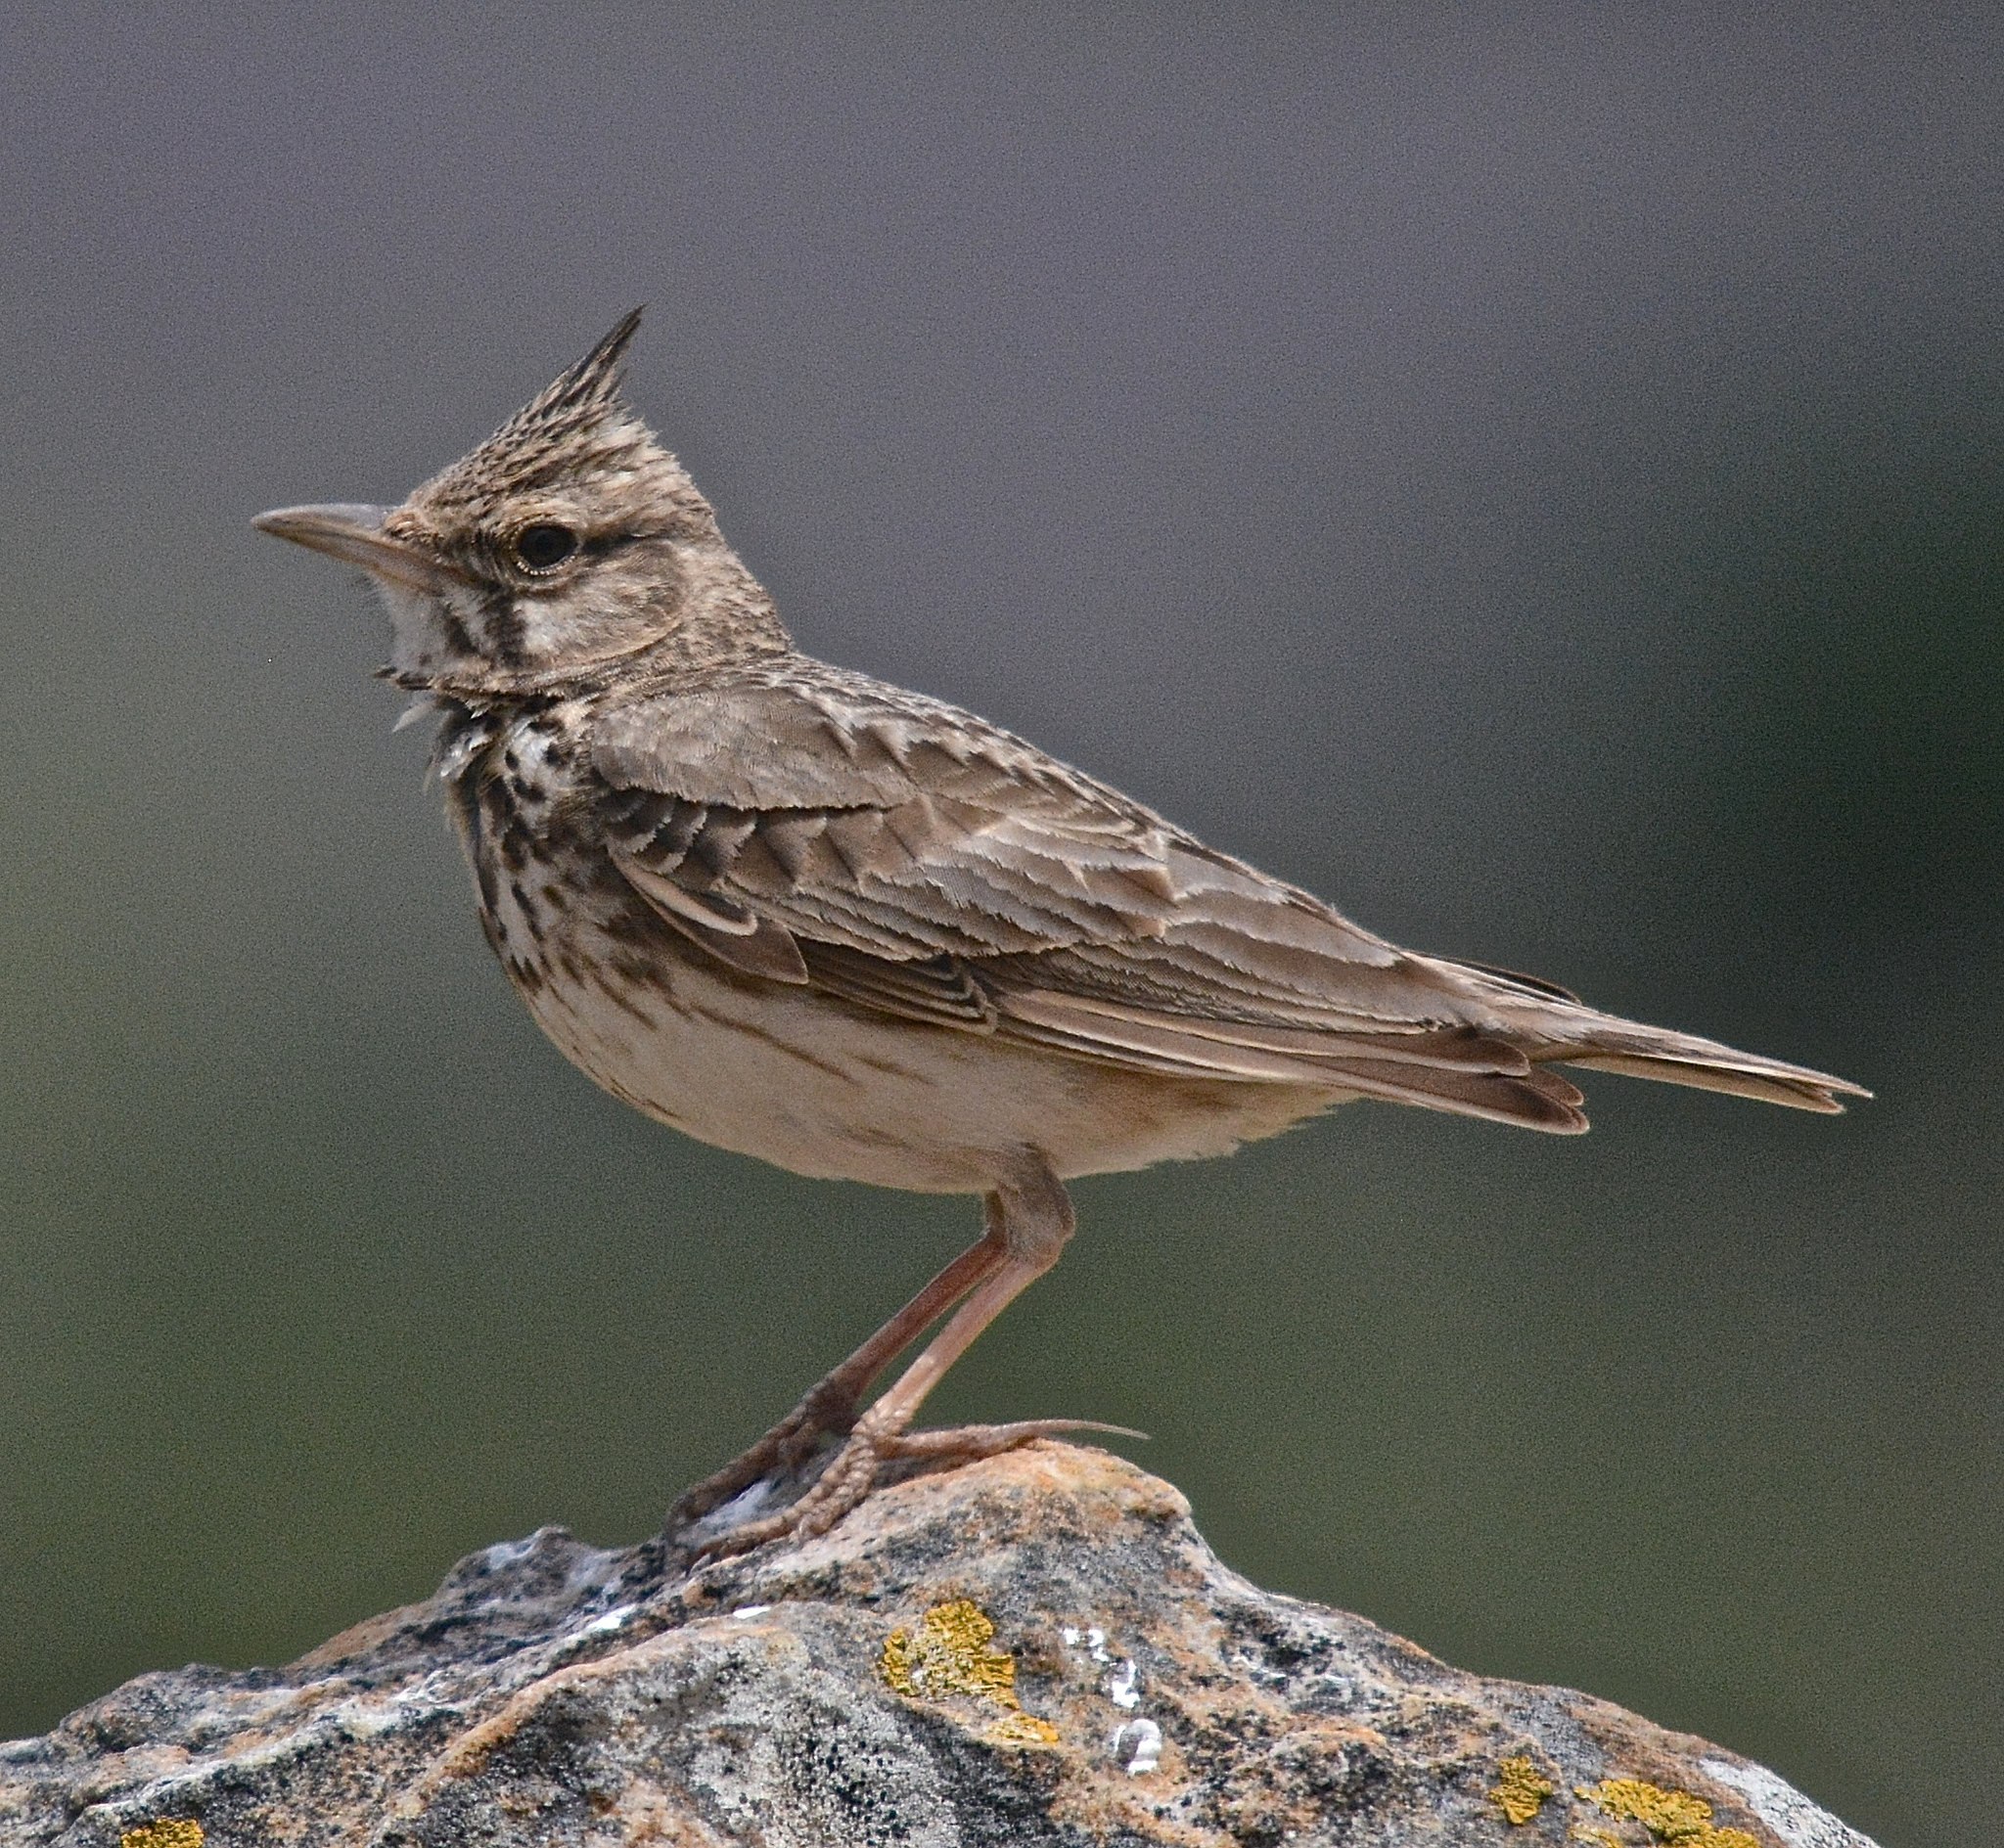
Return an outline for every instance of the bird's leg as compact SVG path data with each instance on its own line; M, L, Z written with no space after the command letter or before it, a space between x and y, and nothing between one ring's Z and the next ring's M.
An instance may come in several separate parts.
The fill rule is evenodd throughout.
M785 1418L731 1463L682 1493L669 1511L666 1530L672 1534L706 1515L769 1472L790 1473L811 1459L824 1436L846 1437L856 1424L864 1395L898 1353L1007 1260L1008 1250L1001 1206L992 1194L985 1200L983 1237L944 1267L917 1295L814 1386Z
M703 1546L708 1557L741 1553L790 1533L809 1536L826 1531L868 1495L885 1461L901 1456L976 1458L995 1454L1038 1437L1075 1429L1118 1429L1078 1420L1035 1420L911 1434L907 1428L927 1395L977 1337L1026 1285L1053 1266L1072 1232L1076 1217L1060 1180L1041 1156L1026 1150L1015 1173L987 1197L989 1238L1000 1228L1000 1253L947 1323L891 1386L855 1422L850 1435L810 1489L791 1506L768 1517L748 1521Z

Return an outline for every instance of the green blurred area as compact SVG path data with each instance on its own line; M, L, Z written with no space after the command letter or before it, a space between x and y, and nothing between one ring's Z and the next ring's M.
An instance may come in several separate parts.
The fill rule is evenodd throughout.
M802 13L628 57L612 31L500 33L483 73L423 34L383 98L326 75L387 19L357 13L304 46L245 33L232 86L65 34L14 48L17 273L1 309L23 365L6 476L22 567L0 584L8 857L0 994L0 1733L27 1732L150 1666L284 1659L367 1612L425 1594L462 1553L553 1520L603 1543L646 1534L676 1488L734 1452L976 1230L973 1204L810 1184L679 1141L598 1094L536 1035L482 948L454 849L372 664L381 623L360 592L248 532L259 504L396 493L480 433L639 294L656 296L633 393L690 460L806 646L980 706L1407 942L1544 973L1612 1008L1844 1072L1880 1096L1839 1121L1601 1077L1583 1143L1359 1105L1226 1162L1082 1183L1080 1239L936 1395L937 1420L1070 1414L1136 1425L1225 1558L1257 1580L1361 1611L1472 1669L1582 1687L1763 1760L1885 1843L1988 1841L1964 1792L2004 1744L1999 1021L2004 817L2004 394L1993 336L1998 244L1967 120L1998 76L1991 31L1944 14L1889 40L1763 27L1685 46L1567 12L1480 41L1274 14L1154 39L1054 21L912 34L873 13L846 38ZM125 190L52 158L64 110L134 122ZM1222 119L1291 179L1220 209ZM754 153L731 110L674 113L715 85L752 115L797 106L780 153ZM615 132L563 114L621 81L662 109ZM987 88L1037 115L1041 150L983 191L1020 127ZM182 243L148 294L120 262ZM540 95L533 137L496 106ZM601 192L576 208L572 148ZM523 283L522 227L549 238ZM1146 235L1104 215L1142 199Z

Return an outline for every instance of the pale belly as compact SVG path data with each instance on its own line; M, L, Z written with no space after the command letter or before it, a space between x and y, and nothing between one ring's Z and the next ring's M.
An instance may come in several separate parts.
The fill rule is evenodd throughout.
M657 1119L703 1141L801 1173L924 1192L976 1193L991 1189L1025 1148L1039 1149L1062 1177L1139 1168L1161 1160L1220 1155L1341 1101L1341 1094L1283 1086L1171 1078L1036 1051L970 1033L878 1016L810 991L739 981L692 950L656 962L646 984L603 983L553 968L539 986L521 984L532 1014L559 1048L602 1086Z

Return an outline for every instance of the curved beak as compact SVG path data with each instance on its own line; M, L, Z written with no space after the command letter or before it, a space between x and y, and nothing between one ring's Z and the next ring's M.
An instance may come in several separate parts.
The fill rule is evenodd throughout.
M391 509L364 504L326 504L278 509L258 515L251 523L259 530L358 566L376 576L434 595L463 580L465 575L456 568L384 532L383 525Z

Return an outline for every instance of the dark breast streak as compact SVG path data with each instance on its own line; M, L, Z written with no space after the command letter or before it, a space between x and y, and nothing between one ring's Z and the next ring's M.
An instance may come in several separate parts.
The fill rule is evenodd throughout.
M531 1001L554 978L598 985L620 1006L632 1006L621 988L666 992L675 947L608 860L592 818L591 778L574 722L560 706L525 702L479 712L456 705L448 710L435 761L475 881L483 932L513 983Z
M575 726L561 709L524 705L507 710L450 710L438 744L437 767L476 884L483 932L514 986L560 1049L606 1090L661 1121L687 1128L658 1084L642 1084L626 1059L606 1057L602 1035L579 1040L572 1028L595 995L639 1029L628 1045L648 1044L668 1014L766 1045L785 1060L850 1083L859 1076L848 1064L767 1029L752 1011L720 1013L698 998L703 986L680 979L691 965L724 987L765 985L716 963L658 917L613 865L597 823L599 789ZM892 1061L864 1060L884 1075L910 1075Z

